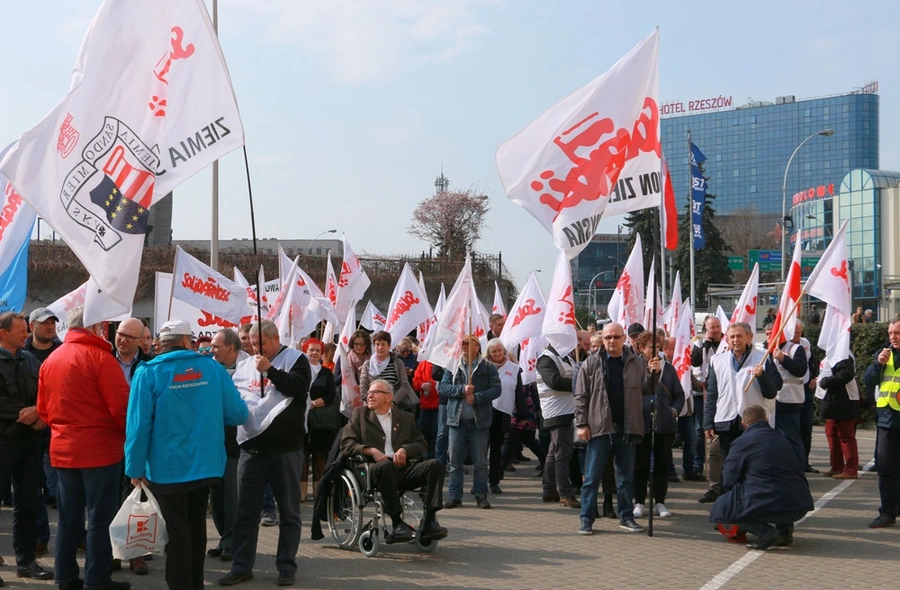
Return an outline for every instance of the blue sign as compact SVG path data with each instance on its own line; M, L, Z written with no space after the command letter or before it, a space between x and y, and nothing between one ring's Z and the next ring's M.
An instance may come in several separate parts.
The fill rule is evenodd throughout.
M707 159L696 145L691 142L691 157L692 186L691 193L692 223L693 246L695 250L702 249L705 245L705 236L703 231L702 222L703 209L705 204L706 186L706 181L700 172L699 165Z

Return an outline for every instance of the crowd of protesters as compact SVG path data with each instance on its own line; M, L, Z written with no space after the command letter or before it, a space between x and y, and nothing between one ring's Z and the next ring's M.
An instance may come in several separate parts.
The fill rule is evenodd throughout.
M430 486L425 532L439 539L448 533L434 518L437 510L463 507L468 487L478 509L491 509L490 495L502 494L502 477L534 460L542 500L579 511L580 534L591 535L598 517L616 518L625 532L643 531L637 520L651 512L662 519L673 515L666 503L669 483L680 481L672 448L680 448L682 478L710 484L698 502L713 504L711 520L741 526L757 538L748 545L757 550L793 542L793 520L812 507L806 476L818 473L809 462L815 396L830 448L829 478L854 480L860 474L855 432L865 403L878 408L877 464L882 508L869 527L878 528L896 523L900 456L900 320L889 324L890 345L875 353L862 390L855 380L855 358L817 361L798 321L795 332L769 354L755 344L751 326L736 322L723 331L717 317L707 317L691 348L691 389L685 392L673 366L674 340L662 330L606 323L601 332L579 331L576 349L564 355L549 345L536 360L536 382L525 383L515 350L507 350L498 338L506 318L493 314L486 344L473 334L463 336L460 363L453 372L419 359L417 342L406 336L393 346L389 332L355 331L343 362L335 362L335 344L308 337L293 348L282 343L275 325L267 321L195 339L189 322L166 321L156 339L138 318L120 322L109 342L106 323L85 326L81 307L69 312L64 343L56 337L56 315L41 307L27 317L10 312L0 314L0 492L13 488L16 576L56 582L61 589L129 588L129 581L115 581L109 527L124 497L136 487L146 487L157 497L170 535L164 574L170 588L200 588L206 557L231 563L231 571L217 582L226 587L252 579L260 524L280 527L276 560L279 586L296 582L301 504L317 496L329 452L341 437L357 436L343 446L357 449L361 433L344 429L355 406L389 432L402 426L411 443L395 450L385 435L383 447L362 453L378 461L384 490L396 488L396 478L410 477ZM789 496L771 490L747 453L777 454L781 480L792 482ZM50 543L47 507L59 509L54 572L38 563ZM205 517L209 508L219 539L208 548ZM133 573L147 574L150 555L128 562ZM391 514L397 539L412 535L398 515ZM407 471L407 451L413 452L428 469ZM448 474L447 499L442 500L443 470ZM85 567L80 571L75 554L85 550ZM358 384L347 397L346 383ZM470 465L472 483L464 485Z

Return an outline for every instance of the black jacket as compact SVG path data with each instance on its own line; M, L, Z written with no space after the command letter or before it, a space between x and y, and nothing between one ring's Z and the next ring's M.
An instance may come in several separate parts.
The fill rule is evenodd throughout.
M685 402L685 393L674 368L670 363L664 361L662 375L657 386L657 423L655 432L673 434L678 432L677 416L681 411ZM645 426L645 433L649 433L651 429L651 395L642 395Z
M17 422L21 409L28 407L35 406L37 402L37 387L40 364L36 357L23 349L13 354L0 347L0 444L15 446L28 446L35 442L40 433L29 426Z
M286 397L291 397L295 400L275 417L271 424L259 435L240 444L242 449L269 452L283 452L299 450L302 446L304 440L307 397L311 381L311 371L307 357L301 354L289 371L283 371L273 366L267 370L267 376L278 391Z
M822 377L819 381L819 386L826 390L825 398L819 402L819 414L821 419L846 420L859 418L861 414L861 406L859 401L850 399L847 390L847 385L855 379L855 364L852 358L846 358L835 364L832 368L832 375L828 377Z
M710 522L731 524L755 521L777 524L793 523L814 508L804 469L786 438L779 432L774 430L764 421L751 424L742 435L733 442L725 462L721 482L725 493L716 500L710 514Z

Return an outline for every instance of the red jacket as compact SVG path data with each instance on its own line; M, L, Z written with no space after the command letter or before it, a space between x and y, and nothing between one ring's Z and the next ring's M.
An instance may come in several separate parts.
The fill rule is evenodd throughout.
M129 387L108 342L86 330L77 328L67 331L64 344L42 363L39 376L37 405L39 417L51 428L50 461L54 468L91 468L111 465L123 460Z
M424 360L420 360L413 376L413 388L419 396L420 410L434 410L438 409L440 397L437 391L437 383L431 379L433 364ZM422 387L426 382L431 384L430 395L424 395Z

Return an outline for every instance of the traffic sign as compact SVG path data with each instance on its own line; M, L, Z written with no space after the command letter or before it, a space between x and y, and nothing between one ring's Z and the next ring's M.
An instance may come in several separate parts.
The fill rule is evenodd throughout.
M752 267L755 263L759 262L759 270L762 272L767 272L780 271L782 263L782 255L780 251L770 250L749 250L748 257L749 266Z
M744 257L740 256L728 256L728 269L735 271L740 271L745 270Z

